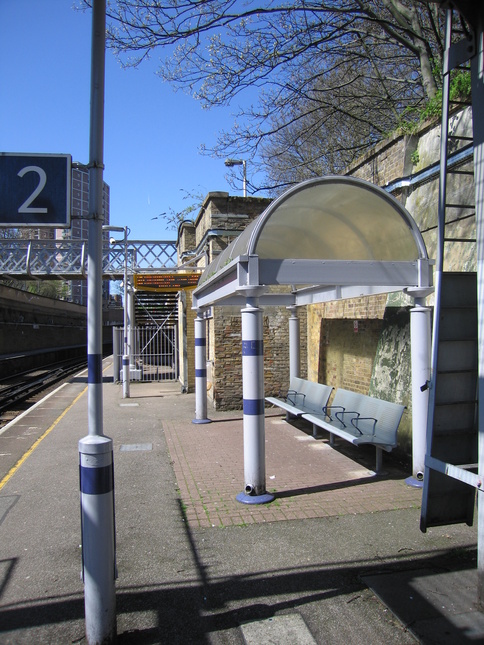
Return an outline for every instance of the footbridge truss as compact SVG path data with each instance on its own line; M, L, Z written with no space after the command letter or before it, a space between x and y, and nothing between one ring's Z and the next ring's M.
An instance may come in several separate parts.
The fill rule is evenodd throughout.
M88 240L20 239L0 239L0 276L21 279L55 279L66 280L86 279L88 272ZM103 278L107 280L123 280L126 270L129 275L155 272L172 271L178 269L176 243L172 241L129 241L126 245L119 243L112 245L107 239L103 247Z

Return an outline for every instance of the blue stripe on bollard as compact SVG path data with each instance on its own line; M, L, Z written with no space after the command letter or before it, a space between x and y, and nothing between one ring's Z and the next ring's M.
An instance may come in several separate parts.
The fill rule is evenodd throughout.
M247 399L243 398L243 413L247 415L264 415L265 403L264 399Z
M263 356L263 340L242 340L242 356Z
M206 377L207 375L207 370L205 369L195 369L195 377Z
M113 471L113 464L96 468L84 467L80 465L80 492L84 494L99 495L111 492L114 488Z
M206 338L204 337L196 337L195 340L195 346L206 346Z
M102 383L102 355L98 354L88 354L88 383L97 384Z

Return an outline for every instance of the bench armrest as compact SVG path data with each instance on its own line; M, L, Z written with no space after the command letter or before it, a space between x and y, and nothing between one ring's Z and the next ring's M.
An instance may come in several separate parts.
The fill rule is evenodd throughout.
M302 402L304 405L305 396L307 395L295 391L289 390L285 398L288 402L294 405L297 405L297 401L298 397L302 397Z
M351 419L351 423L360 434L363 435L363 431L358 427L358 422L362 421L363 420L368 421L372 421L373 422L373 426L371 430L371 434L375 436L375 431L377 420L377 419L370 417L362 417L358 416Z
M358 417L359 413L355 411L347 411L344 407L340 406L323 406L323 413L327 415L332 422L333 418L329 411L336 410L334 413L335 418L341 423L343 427L346 427L346 423L344 421L344 416L348 414Z
M322 409L323 414L324 414L332 421L333 419L331 415L331 410L342 410L344 413L344 408L341 406L323 406Z

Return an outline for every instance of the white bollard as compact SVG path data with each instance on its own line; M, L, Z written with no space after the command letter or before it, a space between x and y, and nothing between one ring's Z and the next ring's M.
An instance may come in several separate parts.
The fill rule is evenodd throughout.
M92 645L99 643L114 643L116 639L116 606L115 589L116 567L115 557L114 506L113 444L109 437L89 435L79 441L82 556L82 576L84 583L86 634L87 644Z

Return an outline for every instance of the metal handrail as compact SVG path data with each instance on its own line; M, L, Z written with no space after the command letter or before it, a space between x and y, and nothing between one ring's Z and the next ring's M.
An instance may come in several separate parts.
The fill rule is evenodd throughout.
M11 239L0 239L0 275L25 279L86 279L87 275L86 249L87 241L66 239L60 240L29 240L13 238ZM130 273L174 270L177 266L177 256L176 241L130 241L127 246L127 252ZM103 249L103 278L108 279L122 279L124 274L124 248L113 247L106 243Z

